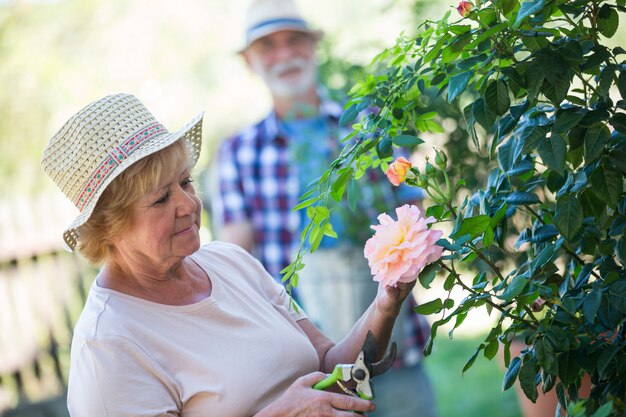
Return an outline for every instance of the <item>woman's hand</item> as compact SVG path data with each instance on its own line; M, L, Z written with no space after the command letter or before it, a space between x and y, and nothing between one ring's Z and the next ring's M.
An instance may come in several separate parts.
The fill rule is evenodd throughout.
M315 372L299 378L273 403L255 415L255 417L272 417L276 416L287 417L352 417L359 413L374 411L375 405L370 401L347 395L320 390L316 390L311 387L326 377L325 373Z
M416 283L416 279L414 281L406 283L398 282L395 287L388 286L384 287L380 284L375 301L375 308L387 317L397 317L400 311L402 304L409 294L410 294Z

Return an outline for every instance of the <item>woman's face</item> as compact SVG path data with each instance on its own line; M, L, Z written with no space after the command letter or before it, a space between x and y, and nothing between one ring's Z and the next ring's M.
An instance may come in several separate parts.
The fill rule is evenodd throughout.
M200 246L199 228L201 223L201 202L196 195L189 169L177 170L153 190L141 197L131 206L132 214L130 226L114 243L117 249L127 262L144 264L155 269L165 268L180 261L185 257L197 251Z

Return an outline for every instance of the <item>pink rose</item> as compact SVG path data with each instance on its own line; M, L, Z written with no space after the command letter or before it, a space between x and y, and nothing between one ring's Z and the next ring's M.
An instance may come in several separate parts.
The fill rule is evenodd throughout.
M457 10L462 17L466 17L470 12L472 8L473 7L471 3L467 1L461 1L457 7Z
M389 166L386 172L386 176L393 185L398 186L405 181L408 170L412 167L412 163L403 157L399 157Z
M375 280L386 286L393 286L400 282L412 282L427 264L437 261L441 256L443 248L435 244L443 232L439 230L430 230L427 225L435 221L434 217L424 218L416 206L406 204L396 209L398 220L394 221L390 216L384 213L378 216L379 225L370 226L375 230L375 234L365 243L364 254L367 259Z

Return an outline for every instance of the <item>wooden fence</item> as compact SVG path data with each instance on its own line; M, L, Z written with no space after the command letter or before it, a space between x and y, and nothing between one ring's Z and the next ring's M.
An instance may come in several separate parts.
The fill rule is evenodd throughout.
M73 326L83 306L88 286L96 272L79 257L67 252L60 247L62 230L71 220L75 212L68 203L58 198L44 195L36 199L24 199L8 202L0 200L0 413L3 417L16 416L43 416L52 417L67 416L65 398L69 352Z

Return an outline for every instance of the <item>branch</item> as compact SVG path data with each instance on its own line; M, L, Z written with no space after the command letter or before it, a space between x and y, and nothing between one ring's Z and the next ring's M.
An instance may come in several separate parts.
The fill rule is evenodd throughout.
M499 304L495 303L489 299L484 299L485 302L490 305L497 310L501 312L503 316L510 318L515 321L522 322L531 328L535 328L537 323L540 323L537 319L533 317L536 323L530 321L518 316L513 315L501 307ZM478 292L469 287L461 280L459 275L454 269L447 266L444 262L440 260L436 262L444 269L455 276L455 281L464 289L472 294L479 294Z

